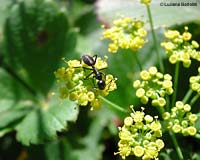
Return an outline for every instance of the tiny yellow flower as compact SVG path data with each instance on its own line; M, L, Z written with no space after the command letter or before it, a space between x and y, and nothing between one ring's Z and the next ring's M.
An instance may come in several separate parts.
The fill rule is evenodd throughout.
M131 113L131 116L135 122L142 122L144 117L144 112L136 111L135 113Z
M188 117L188 118L191 122L195 122L198 118L199 117L195 114L190 114Z
M187 128L187 131L189 135L194 136L197 132L196 128L192 126L191 126Z
M182 36L183 36L183 40L185 41L189 41L192 37L192 34L188 32L184 32Z
M136 146L133 148L133 152L136 157L140 157L143 156L144 152L144 148L140 146Z
M144 118L146 122L147 123L151 123L153 121L153 117L149 115L146 115Z
M157 139L155 143L156 143L156 145L159 149L160 151L163 147L164 149L164 144L163 140L159 139Z
M136 96L140 98L144 96L145 94L145 90L143 88L139 88L136 92Z
M156 131L161 129L161 124L157 121L155 121L151 123L150 126L151 130Z
M199 44L195 41L193 39L192 44L192 46L195 48L199 48Z
M133 124L133 120L132 117L126 117L124 120L125 127L126 126L131 126Z
M141 79L144 80L149 80L150 79L150 75L148 71L144 70L140 72Z

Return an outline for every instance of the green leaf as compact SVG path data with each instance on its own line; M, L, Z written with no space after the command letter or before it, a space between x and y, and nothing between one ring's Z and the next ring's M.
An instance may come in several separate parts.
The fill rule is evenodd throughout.
M105 130L104 129L107 125L111 124L116 116L114 113L104 106L101 111L94 111L91 113L92 115L89 120L87 114L88 110L84 109L85 112L82 111L77 122L77 128L76 126L67 133L68 134L61 137L60 138L60 139L50 143L46 144L45 145L45 157L48 157L49 160L84 160L82 159L91 160L97 160L102 159L102 155L104 148L103 144L101 144L101 140L105 138L106 137L104 136L109 134L104 134ZM116 133L113 134L116 135Z
M36 106L34 107L39 107L34 110L33 110L27 115L26 116L20 124L16 126L17 134L17 139L23 143L25 145L29 145L30 143L35 144L41 143L45 141L46 140L48 140L56 138L56 132L64 130L67 126L67 122L72 122L76 121L78 112L78 108L74 106L76 105L75 104L69 101L63 101L63 103L62 104L58 104L55 102L50 102L46 104L43 104L43 106Z
M200 19L200 6L199 2L195 1L193 2L197 2L197 6L182 6L178 7L170 6L162 6L159 4L164 3L169 3L172 1L152 0L150 7L151 8L152 16L154 20L155 28L156 28L163 25L171 26L176 24L180 24L191 21L198 20ZM98 0L97 7L97 13L101 20L104 20L110 22L114 19L116 19L116 15L119 14L123 14L123 15L135 18L140 18L141 16L148 17L147 15L146 6L142 4L140 4L139 0L138 1L126 0L117 0L113 1L103 0ZM189 1L177 0L176 1L176 3L181 2L187 2Z
M1 68L0 71L0 82L1 80L0 86L1 90L0 91L0 129L6 130L7 126L9 128L18 123L31 109L32 105L32 101L26 99L28 98L26 90L18 83L9 75L4 71Z
M4 1L6 0L0 0L0 14L1 12L0 17L0 33L2 33L3 27L4 21L5 23L6 18L8 15L8 9L11 4L11 2L13 1L9 0ZM0 39L1 41L1 37Z
M0 102L0 106L2 106L0 110L5 107L8 106L3 104L5 99L7 101L9 101L9 103L13 103L14 101L23 100L27 100L27 98L31 98L30 94L29 93L24 86L23 86L13 77L4 70L0 68L0 89L0 100L3 102Z
M0 106L2 106L2 108L9 108L9 109L1 111L0 112L0 129L5 127L12 123L14 123L18 122L18 120L22 119L29 111L30 113L31 106L28 106L25 102L24 104L22 103L14 104L10 105L10 101L8 100L3 100L3 104L4 102L3 106L1 102Z
M66 53L67 48L73 43L72 47L75 47L75 36L73 36L73 40L69 42L68 34L69 26L67 17L63 11L57 6L55 2L51 1L32 0L23 2L21 2L13 7L10 16L7 18L4 30L5 40L7 52L5 56L16 70L20 70L19 74L20 74L23 79L27 79L30 86L41 93L46 94L49 90L53 83L55 78L53 73L57 68L64 54L68 54L68 52Z

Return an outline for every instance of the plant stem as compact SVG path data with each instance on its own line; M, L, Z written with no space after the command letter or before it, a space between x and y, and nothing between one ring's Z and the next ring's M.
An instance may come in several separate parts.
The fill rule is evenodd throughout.
M168 94L166 97L166 101L167 105L166 106L166 110L164 111L170 111L170 98Z
M140 71L144 70L143 69L138 57L137 53L135 53L135 59L139 67Z
M161 117L162 117L162 115L165 111L163 107L158 107L160 106L156 107Z
M192 99L190 102L191 107L196 101L197 101L200 96L200 94L197 93Z
M159 53L158 43L154 29L154 27L151 13L150 6L146 5L148 14L149 21L150 23L152 36L153 38L154 44L156 51L157 56L159 64L159 65L161 72L164 72L164 67L161 57Z
M175 104L176 96L177 96L178 84L179 72L180 64L181 63L177 62L175 67L174 80L174 91L172 99L172 108Z
M173 132L169 131L169 133L172 139L173 143L175 147L175 149L178 155L179 159L180 160L184 160L182 152L178 144L175 134Z
M105 98L101 96L98 97L105 102L109 108L110 108L115 111L119 111L125 113L127 113L127 111L123 108L119 106Z
M184 97L182 101L184 102L182 103L186 103L189 99L192 94L193 90L191 89L190 88Z

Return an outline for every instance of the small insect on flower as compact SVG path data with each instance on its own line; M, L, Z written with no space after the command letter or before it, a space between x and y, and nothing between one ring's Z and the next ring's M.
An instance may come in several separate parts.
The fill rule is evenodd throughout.
M94 74L94 78L96 78L98 87L100 90L104 90L106 86L105 80L103 80L103 73L98 70L95 66L97 59L97 55L95 55L92 57L88 55L83 55L82 57L82 61L87 65L92 67L90 68L85 68L84 66L84 69L92 70L92 72L84 79L86 79L92 75L93 74ZM103 69L99 69L102 70L106 68L101 68Z
M112 91L116 89L117 87L115 82L117 79L113 76L110 74L104 74L104 73L100 71L102 70L108 67L108 66L107 62L99 57L95 56L83 55L80 62L80 60L73 60L65 61L68 67L64 67L60 68L54 73L56 77L59 84L59 96L63 99L68 98L73 101L75 101L81 106L87 106L87 105L91 106L91 110L100 108L102 103L101 102L101 96L105 97L106 96ZM93 84L92 86L90 80L92 80Z

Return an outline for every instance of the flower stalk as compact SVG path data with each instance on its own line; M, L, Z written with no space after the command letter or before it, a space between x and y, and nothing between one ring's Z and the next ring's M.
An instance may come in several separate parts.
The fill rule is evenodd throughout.
M119 111L123 113L127 113L127 111L123 108L116 104L101 96L98 97L108 106L108 107L114 111Z
M190 103L190 105L192 105L199 99L200 95L197 93L192 99Z
M137 63L140 70L141 72L143 69L142 65L138 57L137 53L135 53L135 59Z
M181 150L178 144L175 134L173 132L169 131L170 136L175 147L175 149L179 158L179 160L184 160L184 158Z
M180 62L176 63L174 77L174 91L172 99L172 108L175 104L175 101L177 96L178 84L179 75L180 63L178 63Z
M186 103L189 99L191 96L193 92L192 88L191 90L190 88L183 99L183 103Z
M154 44L156 51L157 56L160 70L162 71L160 72L164 72L164 67L160 54L159 55L158 43L154 29L153 21L151 13L151 10L149 5L146 5L147 9L148 16L151 28L152 37L153 37Z

